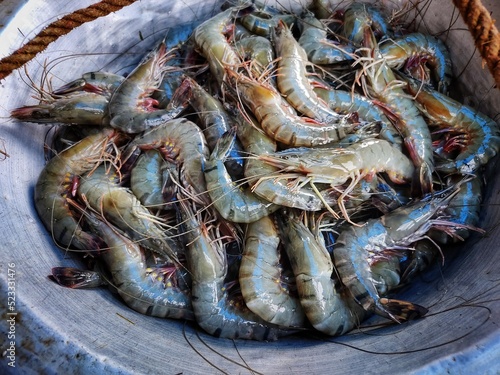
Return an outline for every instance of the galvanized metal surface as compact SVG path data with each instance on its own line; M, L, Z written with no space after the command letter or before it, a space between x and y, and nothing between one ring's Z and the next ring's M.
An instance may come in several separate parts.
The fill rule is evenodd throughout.
M412 373L498 373L500 369L497 358L500 351L500 273L499 228L500 178L490 177L482 223L488 234L485 238L475 237L447 257L443 271L437 269L401 295L430 308L428 317L410 324L387 328L370 335L359 333L335 339L307 336L286 338L278 342L268 343L223 340L207 336L192 325L143 316L127 308L107 290L70 290L59 287L46 278L52 267L78 265L72 256L58 249L38 219L33 206L33 187L44 164L43 142L47 128L42 125L15 123L9 119L9 110L35 101L21 71L17 71L0 83L0 146L4 145L9 157L0 162L0 304L3 313L0 325L2 351L8 348L7 269L15 268L16 310L15 346L17 370L27 373L94 373L107 374L150 373L251 373L250 368L259 373L357 373L373 374ZM38 81L44 64L63 56L70 56L52 69L54 87L77 77L84 72L99 69L126 72L154 42L162 37L168 28L204 18L219 7L212 1L187 0L164 2L142 0L118 12L84 25L50 45L45 52L27 65L28 74ZM0 58L8 55L56 17L87 6L95 1L31 0L21 7L0 32ZM500 91L492 89L493 83L476 54L461 75L458 88L468 103L495 117L500 110ZM458 19L446 39L453 53L454 71L460 73L473 54L473 43L464 25ZM457 16L451 3L434 0L428 8L422 27L432 32L444 31ZM496 17L500 18L500 5L494 1L483 1ZM10 371L7 357L1 357L0 372Z

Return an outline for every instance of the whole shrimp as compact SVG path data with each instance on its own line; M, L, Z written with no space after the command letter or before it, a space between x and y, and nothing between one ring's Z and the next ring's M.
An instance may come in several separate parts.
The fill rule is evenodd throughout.
M340 121L334 124L322 125L291 112L291 108L287 103L283 101L281 95L271 86L228 69L228 73L234 76L241 100L248 106L260 124L261 128L272 138L277 141L292 147L297 147L304 146L309 147L328 144L343 138L352 130L354 126L346 121Z
M62 123L69 125L109 125L108 110L109 99L102 95L90 92L77 92L68 95L47 99L43 99L39 104L31 106L24 106L11 110L11 116L19 121L46 124Z
M309 211L318 211L323 207L323 203L317 195L310 189L306 187L294 188L290 187L284 180L276 179L275 180L269 179L261 180L261 178L270 175L274 175L278 172L278 168L273 166L253 157L248 157L246 161L244 173L253 192L260 197L278 205L298 208ZM271 154L277 151L277 146L276 142L260 130L258 124L251 124L245 119L239 117L237 128L237 134L242 143L245 150L249 155L260 155Z
M205 166L205 176L207 187L212 203L222 217L228 220L238 223L250 223L268 215L277 210L279 206L261 198L251 192L249 188L243 190L233 181L224 164L234 144L235 138L235 131L230 131L220 139Z
M173 274L167 284L151 278L152 269L147 266L146 259L146 251L141 248L138 243L132 241L121 233L118 229L101 220L91 212L85 212L85 217L91 231L103 239L108 247L99 253L98 259L105 263L105 267L112 277L111 283L97 271L87 271L64 268L53 268L52 273L54 277L61 285L76 288L86 288L110 283L129 307L136 311L146 315L155 317L194 320L194 315L191 302L190 290L182 283L174 281L178 278L189 280L189 274L181 268L169 272Z
M405 250L413 243L424 237L431 227L436 225L453 229L461 227L460 225L435 218L449 203L450 199L456 194L456 190L451 193L447 192L436 194L430 198L397 209L377 219L370 219L362 227L350 226L343 230L338 237L334 251L334 258L335 266L341 279L358 303L366 310L399 322L424 315L427 311L425 308L408 302L384 298L380 297L376 284L376 279L371 268L371 261L383 251L390 249L396 250L400 249Z
M178 262L178 254L182 252L173 230L167 227L145 207L138 200L129 188L120 186L117 181L118 177L115 173L109 172L107 166L103 165L81 178L77 191L79 199L102 215L108 221L120 229L132 239L139 242L141 246L156 252L174 262Z
M186 252L187 263L192 279L192 292L191 292L193 308L196 320L200 327L208 333L217 337L236 339L235 338L273 341L284 335L291 334L293 331L280 328L264 321L248 309L244 304L233 302L224 287L224 281L227 271L227 260L224 247L220 240L216 238L216 234L195 216L194 209L187 204L185 200L179 199L181 210L181 215L186 228L185 235L188 241Z
M263 319L268 322L282 326L295 327L302 327L305 317L299 300L290 294L288 290L282 286L281 279L280 262L278 248L280 242L278 231L272 218L267 216L248 225L245 237L245 243L239 273L239 281L242 295L248 308Z
M211 73L221 85L224 79L226 66L231 66L235 67L240 65L241 61L236 51L228 41L225 35L232 29L232 23L235 18L248 13L253 9L253 5L246 7L231 7L209 19L204 22L195 29L193 35L195 43L201 54L207 59Z
M500 148L500 131L497 123L487 116L468 106L462 104L452 99L447 96L420 84L415 80L407 79L409 92L414 96L418 107L425 117L429 119L432 125L436 125L444 131L460 133L452 139L452 145L462 149L455 159L437 163L436 168L440 171L448 173L458 172L464 174L474 173L479 168L487 163L491 158L497 154Z
M380 45L380 53L386 60L387 65L398 70L405 66L405 71L411 70L424 64L428 65L431 68L433 81L434 81L438 91L442 93L447 93L452 76L452 65L448 50L444 43L436 37L420 33L411 33L396 39L389 39Z
M165 65L168 59L175 55L167 51L165 43L161 42L158 47L146 55L138 65L127 77L113 93L109 101L108 109L110 120L110 125L127 133L138 133L157 126L177 116L186 107L186 103L170 109L162 109L154 108L159 102L151 97L152 92L159 86L164 75L167 70L173 68Z
M133 152L135 148L139 148L143 150L153 149L157 149L169 160L174 161L180 165L181 177L181 181L184 185L184 187L196 193L199 199L208 202L208 198L206 195L206 184L203 172L208 154L208 150L205 138L200 128L192 122L184 118L178 118L166 122L137 136L127 147L125 154L127 155Z
M284 230L287 236L287 243L285 247L296 279L300 302L308 319L315 329L329 335L341 335L351 330L363 320L366 314L350 295L342 294L336 287L333 279L334 267L330 256L325 247L321 245L310 231L299 219L293 217L288 219Z
M71 82L49 93L38 90L41 95L39 104L31 106L25 106L11 110L11 116L21 121L48 124L56 123L86 125L109 125L108 109L108 105L111 94L120 84L125 78L111 73L101 72L90 72L83 74L82 78Z
M303 48L307 55L309 61L314 64L326 65L345 61L352 60L355 50L354 46L345 44L345 46L332 40L327 39L327 30L323 23L308 11L301 19L299 24L301 27L301 34L298 40L299 45Z
M369 27L365 27L365 36L364 43L367 48L363 52L370 62L369 66L362 69L369 84L369 90L377 99L381 107L386 113L403 136L405 145L415 166L415 176L412 181L414 195L421 195L433 191L432 174L435 168L432 147L432 141L430 131L426 122L420 113L414 101L406 95L391 69L386 64L379 50L373 33Z
M75 194L75 184L82 174L91 170L101 162L112 143L119 139L119 134L114 130L105 128L98 133L89 136L60 153L50 160L39 175L34 191L34 199L35 207L41 220L56 242L61 246L74 248L82 250L91 250L99 247L99 238L84 231L68 205L68 197Z
M403 183L409 181L414 171L412 164L404 154L385 140L377 139L370 139L360 143L356 143L345 148L299 149L291 149L272 154L256 156L257 158L281 169L283 177L289 179L294 179L293 186L302 186L308 182L320 197L319 192L315 187L315 183L327 183L333 187L341 185L350 180L350 184L340 195L338 199L338 205L345 219L350 221L344 202L345 198L362 179L376 173L385 171L394 183ZM260 180L280 178L280 173L262 178ZM332 215L339 217L336 213L331 211ZM330 206L325 203L326 208Z
M307 77L306 65L309 61L306 53L296 40L291 31L284 23L280 22L275 30L273 39L275 44L275 50L278 62L277 86L280 92L293 107L300 113L321 123L328 124L339 122L343 117L333 111L321 100L316 95Z

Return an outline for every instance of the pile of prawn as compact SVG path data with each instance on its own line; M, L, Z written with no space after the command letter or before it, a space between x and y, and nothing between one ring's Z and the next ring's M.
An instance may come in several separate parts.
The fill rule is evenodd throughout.
M447 96L453 71L447 48L438 38L394 27L381 9L359 2L331 10L327 1L314 1L301 15L284 12L257 2L223 6L221 12L197 26L188 41L171 47L166 37L125 77L108 72L90 72L56 90L40 90L40 104L13 109L12 117L24 122L72 125L59 127L52 148L55 153L39 176L33 199L40 218L60 248L85 253L89 270L60 267L52 269L52 278L62 285L77 288L111 285L129 307L146 315L196 321L201 328L216 337L271 340L297 332L315 330L328 335L346 334L373 313L399 323L426 315L426 307L392 298L392 294L442 256L441 247L466 239L477 228L483 187L481 173L500 147L499 131L496 122Z

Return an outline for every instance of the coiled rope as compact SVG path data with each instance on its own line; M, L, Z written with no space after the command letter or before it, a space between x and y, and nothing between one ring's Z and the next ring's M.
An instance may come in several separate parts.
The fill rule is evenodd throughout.
M475 41L476 48L478 49L483 59L486 63L495 81L498 89L500 86L500 34L488 10L483 5L481 0L453 0L454 5L457 7Z
M135 2L137 0L103 0L86 8L81 9L67 15L45 27L42 31L26 44L8 56L0 60L0 80L6 77L32 59L39 53L46 49L49 44L83 24L117 11Z

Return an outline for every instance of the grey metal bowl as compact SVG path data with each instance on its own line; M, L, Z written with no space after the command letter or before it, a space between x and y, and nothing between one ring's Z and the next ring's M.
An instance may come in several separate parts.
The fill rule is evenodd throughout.
M316 373L419 373L498 373L500 346L500 280L499 221L500 182L492 165L480 224L488 233L484 236L476 235L447 255L444 267L436 267L400 296L429 307L429 315L423 319L366 333L362 331L338 338L327 338L317 335L293 336L274 343L224 340L208 336L191 324L143 316L129 309L107 290L72 290L59 287L47 278L52 267L79 265L72 254L66 254L56 247L38 218L33 205L33 187L44 164L43 143L47 128L41 125L17 123L8 118L12 108L35 102L23 71L17 71L0 83L0 147L4 146L9 157L0 162L0 226L1 230L0 299L2 308L0 369L20 370L24 373L168 373ZM46 62L55 62L58 57L68 56L52 66L51 72L55 86L80 76L83 72L101 69L124 72L171 27L185 25L176 32L187 31L192 20L201 20L218 8L221 2L193 0L163 1L142 0L115 13L82 26L52 44L26 66L29 74L37 83ZM450 2L433 0L427 8L420 26L430 32L442 32L452 24L450 32L442 35L452 51L455 74L461 73L455 94L463 97L465 102L494 117L500 111L500 91L494 89L492 80L474 49L471 37ZM42 27L61 15L89 5L94 1L30 0L22 4L0 30L0 56L6 56L36 34ZM7 311L9 286L15 286L15 309ZM500 3L492 0L483 2L499 19ZM10 341L14 342L16 369L8 366L12 352ZM8 321L13 315L16 319L13 332ZM292 1L294 9L300 9L300 4ZM383 2L400 4L404 1ZM14 340L7 336L14 333Z

